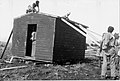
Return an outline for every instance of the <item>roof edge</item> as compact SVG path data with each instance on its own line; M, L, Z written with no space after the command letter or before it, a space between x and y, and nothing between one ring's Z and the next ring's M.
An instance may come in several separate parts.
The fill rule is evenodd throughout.
M80 25L84 27L85 28L90 28L87 26L82 24L75 21L71 20L68 18L63 17L51 14L40 12L38 13L30 13L24 14L18 17L14 18L14 20L25 16L31 14L39 14L44 15L55 18L62 18L68 21L77 25Z
M67 18L68 19L64 18L65 20L74 24L78 26L80 25L85 28L90 28L87 26L82 24L75 21L71 20Z
M16 19L17 19L25 16L31 14L39 14L48 16L56 18L61 16L59 16L55 15L46 13L40 12L38 13L30 13L24 14L20 16L13 18Z

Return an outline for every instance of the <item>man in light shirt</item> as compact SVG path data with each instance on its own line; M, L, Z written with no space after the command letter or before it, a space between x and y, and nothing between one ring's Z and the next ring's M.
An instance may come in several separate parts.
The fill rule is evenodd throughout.
M101 78L104 79L106 78L107 68L108 63L110 65L111 75L111 79L114 79L112 80L116 79L116 73L115 58L116 55L115 50L115 43L114 45L115 38L113 34L112 33L114 29L114 27L110 26L108 27L108 31L106 34L105 32L102 38L102 46L101 44L102 50L103 61L101 73Z
M32 38L31 36L32 44L32 52L31 57L32 55L33 59L35 59L35 55L36 43L36 32L32 32Z

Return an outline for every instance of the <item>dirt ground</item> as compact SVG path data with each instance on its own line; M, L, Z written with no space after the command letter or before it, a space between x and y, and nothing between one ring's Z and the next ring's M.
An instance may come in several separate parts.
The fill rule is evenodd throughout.
M28 64L22 63L5 64L1 64L1 68L6 68L16 66L26 66L26 67L14 69L6 70L0 70L0 81L5 80L5 81L8 80L8 81L13 80L99 80L100 78L100 69L98 65L97 60L93 59L89 59L91 58L87 59L86 60L84 63L82 63L62 65L45 64L38 64L34 65L32 62Z
M96 53L95 49L94 51L90 51L86 53L86 57L83 61L76 64L57 65L53 64L46 64L42 63L36 64L32 62L27 63L21 62L20 63L16 61L15 62L10 64L11 63L6 63L2 60L0 60L0 81L4 81L21 80L100 80L101 78L100 79L101 68L99 66L99 61L98 57L94 56L95 52ZM5 54L4 59L7 59L10 55L9 48ZM3 68L16 67L18 66L22 66L22 68L5 69L3 71Z

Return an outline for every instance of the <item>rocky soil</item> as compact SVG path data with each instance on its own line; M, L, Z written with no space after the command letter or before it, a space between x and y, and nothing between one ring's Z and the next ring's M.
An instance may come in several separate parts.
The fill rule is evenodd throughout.
M83 61L76 64L68 64L70 63L63 65L47 64L42 63L36 64L33 62L22 62L14 61L14 63L8 63L4 62L4 59L8 59L11 55L10 51L10 47L8 47L5 53L4 58L0 60L0 81L4 81L21 80L100 80L101 78L100 79L100 74L101 68L99 66L99 61L98 57L95 56L96 52L96 50L93 50L86 52L86 57ZM8 69L4 69L2 68L16 67L18 66L23 66L20 68L14 68ZM1 49L1 51L3 50L4 46L4 44Z

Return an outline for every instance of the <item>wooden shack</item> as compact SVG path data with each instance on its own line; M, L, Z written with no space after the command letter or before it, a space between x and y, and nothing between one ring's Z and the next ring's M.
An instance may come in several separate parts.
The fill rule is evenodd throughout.
M67 20L63 18L54 16L48 15L41 13L29 13L31 14L27 14L18 18L15 18L14 21L13 33L12 42L12 52L13 56L24 57L30 57L35 59L36 60L54 62L61 62L76 61L84 59L85 55L86 37L82 34L80 33L70 26L71 25L75 27L84 33L86 33L72 21L68 19ZM36 34L35 38L35 42L33 45L33 40L31 40L32 34L34 31ZM67 22L70 24L65 23L63 20L63 19ZM84 28L88 28L83 25L82 26Z

